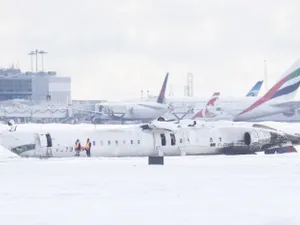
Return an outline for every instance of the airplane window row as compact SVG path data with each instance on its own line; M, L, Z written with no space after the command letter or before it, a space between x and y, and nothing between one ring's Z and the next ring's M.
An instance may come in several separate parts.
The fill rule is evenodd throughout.
M107 140L107 145L111 145L112 143L113 142L109 140L108 142ZM118 145L119 143L118 139L117 141L116 139L114 142L115 145ZM102 141L100 141L100 145L103 146L104 144L104 142ZM130 144L134 144L134 140L130 140ZM126 140L123 140L122 143L125 144L126 144ZM137 140L136 143L139 144L140 144L140 140Z
M160 134L161 142L161 146L166 146L167 144L166 135L164 134ZM175 135L171 133L170 136L171 143L169 143L173 146L176 145L176 140ZM182 145L183 142L183 140L181 137L179 141ZM215 145L213 142L213 138L210 138L210 143L214 144ZM187 143L190 143L190 139L188 138L186 139ZM219 142L222 142L222 138L220 136L219 138ZM195 140L198 142L198 139Z

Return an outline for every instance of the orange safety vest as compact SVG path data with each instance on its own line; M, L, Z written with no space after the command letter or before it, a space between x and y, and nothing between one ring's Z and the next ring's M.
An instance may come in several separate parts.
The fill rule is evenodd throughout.
M90 142L87 142L86 145L85 149L88 150L90 149Z
M76 145L75 143L75 149L78 149L80 145L79 146L79 141Z

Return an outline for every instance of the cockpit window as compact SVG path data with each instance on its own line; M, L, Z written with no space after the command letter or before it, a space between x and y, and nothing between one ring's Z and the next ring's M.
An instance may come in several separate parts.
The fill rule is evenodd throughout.
M36 146L35 144L27 144L29 145L24 145L13 148L10 150L16 154L20 154L27 151L34 150L35 150Z

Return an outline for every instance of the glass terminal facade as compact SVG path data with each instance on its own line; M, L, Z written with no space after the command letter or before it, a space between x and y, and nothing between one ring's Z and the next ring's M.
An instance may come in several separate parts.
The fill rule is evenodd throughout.
M0 101L10 100L14 99L18 99L31 100L37 103L43 101L47 101L51 100L58 103L66 103L71 100L71 77L57 77L55 72L51 71L47 72L41 72L35 73L29 72L23 73L18 69L12 68L7 69L0 69Z
M1 79L0 77L0 101L14 99L24 99L29 100L31 99L32 91L32 80L30 79L11 79L7 78Z

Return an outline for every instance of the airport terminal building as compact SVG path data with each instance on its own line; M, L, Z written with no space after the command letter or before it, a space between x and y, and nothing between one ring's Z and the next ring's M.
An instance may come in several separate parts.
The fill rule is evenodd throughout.
M44 72L36 72L38 73L28 72L22 73L20 69L10 68L8 69L0 69L0 101L4 101L8 100L17 99L29 100L37 104L47 101L58 104L67 104L71 102L71 77L61 77L57 76L56 72L52 71Z

